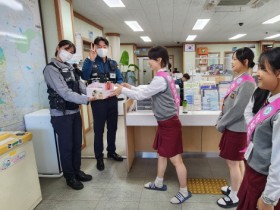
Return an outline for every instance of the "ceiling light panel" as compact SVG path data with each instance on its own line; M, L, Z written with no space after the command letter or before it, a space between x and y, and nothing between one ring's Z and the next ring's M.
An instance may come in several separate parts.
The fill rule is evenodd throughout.
M280 21L280 15L276 16L262 23L265 24L272 24L276 22Z
M196 35L188 35L187 39L185 40L188 41L192 41L198 36Z
M102 0L110 7L125 7L125 6L121 0Z
M230 38L229 39L229 40L233 40L238 39L242 37L248 35L246 34L238 34Z
M139 25L137 21L123 21L134 31L143 31L142 27Z
M195 24L193 28L191 29L194 30L202 30L207 24L210 20L211 19L198 19Z
M271 39L275 38L280 37L280 34L276 34L268 37L263 38L265 39Z
M151 38L150 40L149 36L141 36L140 38L145 42L151 42Z

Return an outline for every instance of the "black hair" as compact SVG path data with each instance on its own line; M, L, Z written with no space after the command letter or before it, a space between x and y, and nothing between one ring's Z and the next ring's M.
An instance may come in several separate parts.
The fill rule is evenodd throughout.
M254 103L252 111L255 115L261 108L262 108L264 104L267 99L270 92L269 90L260 89L259 86L254 92L252 98L254 99Z
M170 70L172 66L171 63L168 63L168 69Z
M259 69L266 69L266 65L268 64L275 75L280 71L280 47L276 47L266 51L262 52L259 58Z
M165 48L161 46L157 46L152 48L151 48L148 53L149 60L150 59L155 60L155 61L159 58L163 59L161 61L161 66L162 68L167 66L169 62L169 56L166 48Z
M253 68L255 65L254 61L253 63L254 58L254 54L252 50L250 48L246 47L242 48L239 48L239 49L235 51L235 55L238 60L244 65L245 65L245 61L247 58L248 62L248 68Z
M109 42L106 38L99 36L95 38L94 43L95 45L99 45L100 40L101 41L105 41L103 42L108 46L109 46Z
M190 79L190 75L187 73L186 73L182 75L184 76L183 77L187 79L185 80L189 80Z
M76 52L76 47L75 46L71 41L67 40L62 40L58 43L58 47L60 48L67 45L69 46L66 48L65 49L67 50L71 48L73 48L74 49L73 54L77 53ZM56 49L55 55L56 57L58 53L58 49L57 51Z

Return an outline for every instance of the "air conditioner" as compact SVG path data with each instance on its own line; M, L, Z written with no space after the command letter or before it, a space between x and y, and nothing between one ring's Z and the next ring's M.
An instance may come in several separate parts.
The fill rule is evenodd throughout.
M220 7L237 6L242 7L244 6L248 7L248 6L252 8L257 8L262 6L270 0L207 0L206 3L207 8L216 7Z

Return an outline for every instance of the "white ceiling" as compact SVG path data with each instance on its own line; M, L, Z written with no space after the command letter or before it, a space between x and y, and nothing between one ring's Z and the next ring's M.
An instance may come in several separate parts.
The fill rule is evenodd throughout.
M198 35L194 42L229 42L228 38L240 33L245 33L248 35L237 40L238 41L255 41L264 40L264 37L280 33L280 22L274 24L264 25L263 22L277 15L280 15L280 0L262 0L264 5L257 8L252 8L249 6L231 6L215 7L211 9L206 9L206 4L210 0L122 0L126 7L122 8L110 8L101 0L73 0L74 10L87 18L100 25L104 28L104 33L119 33L120 37L121 43L134 43L140 46L162 45L167 46L172 46L181 45L186 39L189 34L194 34ZM203 31L192 31L192 28L198 18L209 18L211 19ZM123 22L127 20L137 20L144 30L143 32L134 32ZM147 43L143 42L140 36L149 36L153 43ZM239 26L238 22L243 22L244 26ZM274 40L280 41L279 37Z

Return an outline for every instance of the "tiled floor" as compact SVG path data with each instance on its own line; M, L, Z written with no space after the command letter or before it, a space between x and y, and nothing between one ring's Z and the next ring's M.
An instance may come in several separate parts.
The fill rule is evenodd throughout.
M168 187L167 191L162 192L147 190L143 188L144 183L154 180L156 173L157 159L147 159L137 158L130 172L127 174L126 165L126 159L122 162L116 162L112 160L105 160L105 170L101 172L97 170L95 166L96 162L95 159L82 159L82 169L93 176L93 180L84 184L85 188L77 192L66 185L64 178L40 178L43 200L36 208L36 210L135 210L170 210L175 209L198 210L208 210L223 209L216 205L216 201L221 195L202 195L196 194L186 202L181 205L170 204L170 200L177 192L179 187L175 170L169 161L165 177L165 183ZM223 159L217 158L195 158L185 157L184 160L188 170L188 178L226 178L229 182L229 175L227 167ZM122 117L120 117L118 134L116 138L120 139L124 136ZM125 154L124 143L118 140L117 147L120 154ZM82 153L85 156L91 156L93 151L92 146Z

